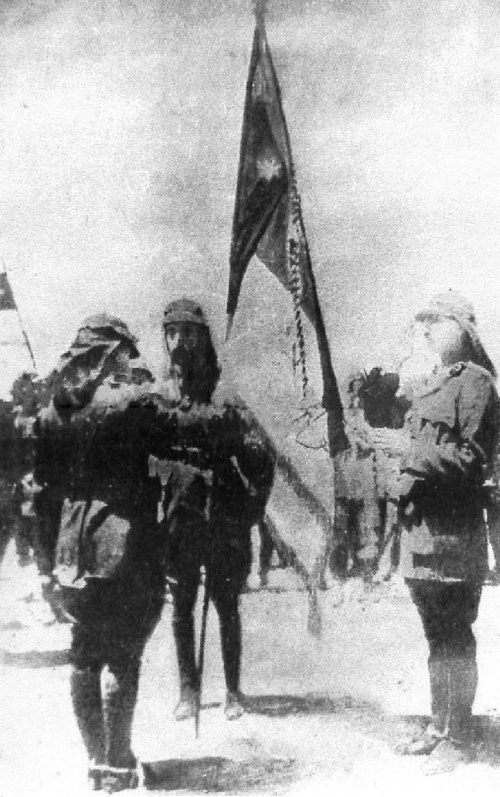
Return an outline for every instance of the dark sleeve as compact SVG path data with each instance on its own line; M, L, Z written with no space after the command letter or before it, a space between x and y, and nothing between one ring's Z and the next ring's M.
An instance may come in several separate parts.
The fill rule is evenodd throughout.
M229 426L230 433L227 440L228 448L228 453L236 459L240 472L248 483L251 492L265 502L269 494L272 485L274 474L274 458L269 447L248 415L243 411L236 409L230 413L231 422Z

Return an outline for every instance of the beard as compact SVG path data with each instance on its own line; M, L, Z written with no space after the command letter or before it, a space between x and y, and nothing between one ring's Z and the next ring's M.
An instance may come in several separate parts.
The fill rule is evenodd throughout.
M181 347L178 347L170 352L170 362L168 372L168 376L171 383L171 388L176 399L180 400L185 397L192 398L197 392L198 386L205 376L205 359L201 351L193 350L188 350Z
M398 393L401 395L411 395L413 388L426 382L436 371L442 363L440 356L430 346L425 338L419 336L415 338L410 355L402 361L399 370L400 383Z

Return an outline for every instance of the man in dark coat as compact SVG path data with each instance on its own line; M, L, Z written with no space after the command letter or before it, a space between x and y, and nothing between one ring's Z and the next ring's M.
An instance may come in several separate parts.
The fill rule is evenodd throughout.
M389 445L402 455L400 502L402 519L401 568L420 616L429 646L429 663L432 721L427 730L401 749L405 754L431 754L426 766L428 774L450 769L469 757L472 709L477 683L476 643L471 627L477 616L483 580L487 570L487 541L483 510L484 504L483 483L490 469L499 427L499 400L493 381L494 368L479 340L472 307L463 297L451 291L437 296L414 318L414 359L406 362L402 371L411 387L411 403L405 431L373 431L373 438L378 445Z
M243 712L240 691L240 671L242 640L239 599L251 569L251 527L262 519L273 473L273 464L265 448L252 430L242 409L230 404L220 405L213 397L219 378L220 370L205 314L196 302L185 298L168 304L164 314L164 329L169 368L162 393L178 419L179 433L177 450L158 466L164 483L164 530L168 540L167 563L174 610L173 624L180 678L180 701L175 712L177 720L193 716L199 697L199 675L195 657L193 613L199 585L201 567L205 569L205 585L219 615L222 653L226 685L225 716L236 720ZM207 443L211 454L206 462L200 425L208 430ZM231 431L226 431L227 424L216 422L219 417L231 417Z
M71 692L75 715L88 754L90 786L111 792L137 785L136 759L131 748L131 727L137 695L140 664L143 649L162 611L164 582L163 545L157 524L157 511L161 490L158 480L150 479L148 462L150 447L159 436L156 424L157 410L141 394L141 388L131 383L129 360L138 354L135 340L121 319L100 315L84 320L72 347L63 357L51 379L52 401L39 415L35 457L35 479L42 488L37 506L47 539L62 607L73 620L71 654Z

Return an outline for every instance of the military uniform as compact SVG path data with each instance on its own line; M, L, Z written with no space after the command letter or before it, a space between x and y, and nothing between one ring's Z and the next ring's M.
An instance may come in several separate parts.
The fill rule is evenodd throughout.
M159 466L164 487L162 528L168 541L167 563L173 600L173 626L179 670L181 698L175 714L179 720L195 713L200 687L200 676L195 659L193 614L202 566L205 571L205 587L213 601L219 616L222 654L227 692L225 710L228 719L236 719L244 711L239 696L242 637L238 600L251 568L251 527L262 520L273 473L273 462L266 448L252 430L243 410L230 402L213 399L220 372L208 324L201 306L186 297L168 304L164 313L165 340L170 359L170 370L162 392L177 419L177 441L170 454Z
M71 653L71 689L74 711L90 761L89 774L93 787L111 791L137 785L136 760L131 747L131 727L137 695L140 663L145 643L159 618L163 603L164 581L163 541L158 530L157 511L161 490L158 480L150 478L149 455L155 443L169 439L169 422L158 423L158 407L136 387L110 377L101 383L100 374L105 373L115 348L123 342L134 351L136 345L122 321L100 316L85 321L71 350L63 357L50 406L40 413L35 456L35 479L42 488L37 504L44 528L50 532L46 545L53 563L60 599L68 616L73 619Z
M498 430L498 397L490 373L471 362L461 362L451 367L441 367L419 390L415 389L407 423L412 439L411 449L402 462L401 491L401 570L420 615L430 650L429 666L434 732L459 738L468 729L477 681L476 645L471 626L477 615L482 583L487 570L487 542L483 511L483 481L490 465Z
M167 569L174 608L173 627L178 659L181 693L181 702L188 702L199 690L199 676L195 661L193 613L200 581L200 569L205 568L205 583L219 616L223 664L228 695L239 695L242 639L238 601L251 569L251 527L262 518L273 470L269 455L261 442L254 437L243 410L231 405L194 404L184 402L171 410L177 420L176 442L169 455L155 466L161 475L164 487L162 529L167 541Z

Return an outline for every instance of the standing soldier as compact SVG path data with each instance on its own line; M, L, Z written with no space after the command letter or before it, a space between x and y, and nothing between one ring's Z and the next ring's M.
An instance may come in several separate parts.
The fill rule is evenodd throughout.
M263 445L251 430L241 409L227 404L222 410L211 400L219 379L220 370L205 314L197 302L184 298L167 305L163 323L168 360L168 371L164 387L164 397L178 419L179 443L166 462L158 463L164 486L164 527L168 542L167 565L173 600L173 625L180 679L180 699L174 714L179 720L194 716L199 704L200 674L196 665L193 616L202 566L205 571L205 587L213 601L219 616L222 653L226 686L225 716L229 719L239 718L244 711L240 694L240 671L242 640L239 598L251 569L251 527L262 519L273 470L272 463ZM209 446L212 452L207 460L203 449L201 427L209 429ZM229 432L225 423L216 419L232 417L233 429Z
M483 580L487 571L487 539L483 511L483 482L491 468L499 424L499 400L493 381L494 369L478 337L473 309L462 296L451 291L437 296L415 317L414 335L419 344L403 368L411 390L411 403L406 430L374 430L372 437L378 445L400 453L402 457L401 494L400 505L402 517L401 568L420 616L428 643L432 720L426 731L401 749L404 754L431 754L425 767L428 774L449 770L470 757L472 708L477 686L476 641L471 627L477 616Z
M137 786L137 762L131 747L131 728L137 696L141 655L162 610L164 581L163 546L156 520L161 487L149 474L149 452L170 435L157 424L158 409L132 380L129 360L138 356L135 340L122 320L99 314L83 321L74 343L52 375L52 402L39 416L35 460L35 479L42 488L38 505L43 527L56 550L51 553L61 604L73 621L71 652L71 690L74 712L89 758L90 786L110 792Z

